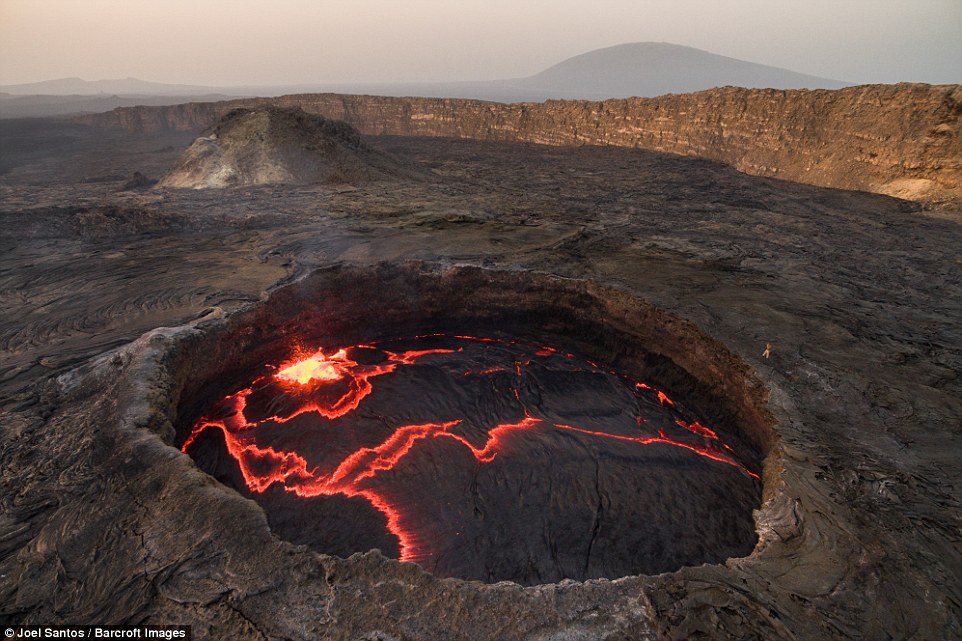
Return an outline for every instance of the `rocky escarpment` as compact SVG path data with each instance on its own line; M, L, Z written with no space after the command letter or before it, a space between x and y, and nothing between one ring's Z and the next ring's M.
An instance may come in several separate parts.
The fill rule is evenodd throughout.
M648 99L635 98L600 102L550 101L540 104L503 104L466 100L312 94L159 107L134 107L81 117L81 122L96 126L125 128L131 131L202 130L233 109L266 104L292 107L348 122L365 134L475 138L483 140L523 141L555 145L615 145L704 157L725 162L744 172L823 186L870 191L953 208L962 207L962 86L901 84L860 86L838 90L757 90L726 88Z
M307 113L297 108L283 108L269 106L249 109L241 108L231 111L194 141L158 186L184 188L216 188L246 185L336 183L358 184L373 179L386 179L407 173L396 160L366 144L356 130L346 123Z

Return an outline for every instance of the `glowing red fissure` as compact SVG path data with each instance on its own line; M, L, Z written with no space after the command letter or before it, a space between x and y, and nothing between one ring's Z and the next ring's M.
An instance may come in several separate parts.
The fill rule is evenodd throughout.
M248 399L258 385L267 382L268 377L259 377L248 387L228 396L218 405L222 418L200 418L180 449L187 453L199 435L212 428L221 429L228 452L238 465L246 485L253 492L262 493L275 483L302 498L337 495L362 498L386 517L388 531L398 539L401 561L416 561L425 556L425 546L415 534L416 528L408 522L403 511L370 486L368 482L380 472L392 470L420 441L443 438L462 444L480 464L490 463L506 447L510 434L545 426L591 437L629 442L644 446L658 444L686 449L706 459L729 465L756 479L760 477L714 445L691 443L670 438L663 430L656 436L627 436L553 423L531 415L521 401L519 388L514 388L513 393L525 416L519 422L499 424L487 429L487 441L480 447L451 430L460 424L461 420L399 426L379 446L360 448L346 457L332 470L326 471L317 466L310 468L306 459L296 452L279 451L256 444L251 431L266 423L284 424L301 415L312 412L328 420L339 418L355 410L374 389L370 379L394 372L399 366L410 365L427 356L452 353L460 350L434 349L393 352L374 345L360 345L326 354L322 351L284 363L269 377L271 381L288 387L293 394L298 388L342 384L345 390L324 404L306 401L286 414L251 421L246 414ZM717 443L730 452L732 448L721 441L714 431L698 423L676 419L675 423L689 432ZM385 361L372 365L362 365L347 355L354 349L375 349L387 355ZM662 406L674 407L674 402L663 393L644 383L635 383L636 390L655 394ZM458 335L449 339L516 346L521 342ZM540 345L534 355L544 357L559 355L572 360L576 356ZM519 360L514 364L517 377L522 377L522 368L532 362ZM483 374L506 371L497 367L464 374ZM643 420L638 415L637 423L640 428ZM599 367L585 360L594 370Z

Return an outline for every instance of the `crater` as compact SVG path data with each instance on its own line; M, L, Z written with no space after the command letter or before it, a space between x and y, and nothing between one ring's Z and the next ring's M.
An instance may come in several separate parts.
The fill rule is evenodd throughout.
M771 419L764 409L764 390L743 362L692 325L621 291L542 274L414 264L326 268L272 294L266 301L188 336L176 351L176 444L210 475L260 504L277 536L337 557L378 548L386 556L417 563L435 575L490 582L509 580L523 585L657 573L749 555L758 541L752 512L762 504L764 460L774 441Z

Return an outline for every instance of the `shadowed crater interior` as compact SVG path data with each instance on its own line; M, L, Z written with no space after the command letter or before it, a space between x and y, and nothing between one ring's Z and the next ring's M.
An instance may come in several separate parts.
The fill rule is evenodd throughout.
M181 382L177 443L206 472L260 504L277 535L324 553L346 556L376 548L442 576L526 584L656 573L750 554L757 540L752 514L762 500L762 460L772 444L771 421L761 408L763 391L740 360L689 325L621 292L538 274L413 265L325 269L274 293L267 302L193 334L176 353Z

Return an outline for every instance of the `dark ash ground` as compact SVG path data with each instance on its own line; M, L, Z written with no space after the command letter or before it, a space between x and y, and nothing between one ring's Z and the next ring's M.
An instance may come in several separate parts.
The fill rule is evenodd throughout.
M190 141L190 135L138 137L77 127L2 121L0 264L0 400L0 620L4 623L189 623L197 638L302 639L946 639L962 637L962 532L959 453L962 409L962 213L931 214L903 201L746 176L716 163L624 149L569 149L445 140L374 139L378 147L434 171L434 180L372 183L355 189L328 186L217 191L121 191L135 170L157 179ZM168 398L150 377L182 330L152 330L215 322L319 268L412 260L544 273L610 285L691 322L750 364L768 387L779 443L767 464L765 501L755 516L760 542L751 556L666 574L531 587L443 580L372 553L341 560L275 539L257 507L202 475L187 457L164 442L166 425L144 422Z

